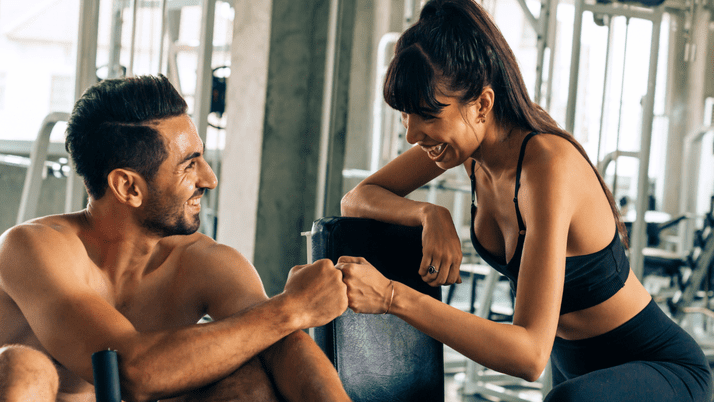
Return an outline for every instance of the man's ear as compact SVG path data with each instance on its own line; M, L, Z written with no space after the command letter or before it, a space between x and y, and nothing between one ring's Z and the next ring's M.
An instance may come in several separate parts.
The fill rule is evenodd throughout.
M118 168L113 170L109 173L107 178L108 182L108 188L119 202L133 207L137 207L141 206L146 195L145 192L147 187L144 178L134 170Z

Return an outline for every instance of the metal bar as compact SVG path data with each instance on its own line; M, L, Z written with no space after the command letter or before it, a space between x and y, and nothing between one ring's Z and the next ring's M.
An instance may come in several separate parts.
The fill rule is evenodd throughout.
M714 125L707 127L703 127L692 132L685 136L684 141L684 148L682 156L682 172L681 189L679 199L679 212L683 215L695 211L690 208L690 191L687 190L695 187L695 183L692 183L695 169L696 170L695 162L699 159L693 156L696 143L701 142L702 138L710 132L714 131ZM682 254L687 252L686 247L690 247L693 243L694 224L693 220L685 219L679 223L679 234L680 242L678 251Z
M58 112L47 115L41 125L40 130L34 143L30 155L31 163L26 173L16 224L20 224L36 216L37 207L39 203L43 175L51 131L58 121L67 121L69 117L68 113Z
M215 17L216 0L203 0L200 39L200 43L197 56L198 62L196 78L196 89L194 95L194 101L193 120L196 126L197 133L205 145L207 141L208 115L210 112L212 89L212 67L213 41ZM201 232L215 238L215 223L218 213L214 208L212 211L213 216L212 220L205 212L201 223ZM214 171L218 172L216 163L212 163L212 167ZM216 198L216 194L209 194L208 200ZM203 200L207 213L209 208L205 204L209 201Z
M383 79L387 68L387 62L386 51L388 46L395 44L399 37L399 33L393 32L384 34L378 43L377 58L377 65L376 69L372 121L372 131L371 136L372 146L370 160L370 171L375 172L379 167L381 147L383 135L384 112L386 104L381 96L382 92Z
M92 0L82 0L80 4L80 13L75 80L75 99L79 99L85 90L97 82L96 71L96 60L99 13L99 2ZM85 189L83 181L79 177L73 169L67 180L66 187L64 212L67 213L79 210L84 208ZM107 74L112 74L109 69Z
M623 104L624 95L625 77L627 62L627 51L629 35L629 30L630 18L626 18L625 39L623 54L623 68L621 80L621 88L619 101L619 106L618 121L616 135L616 143L615 145L616 151L619 151ZM614 197L616 197L618 177L617 173L618 171L618 159L615 159L615 173L613 176L612 192Z
M193 118L198 133L203 142L206 142L208 122L207 117L210 112L210 106L212 86L212 70L213 38L216 0L204 0L202 12L202 18L200 38L200 46L198 52L198 60L196 89L194 97L195 102Z
M553 76L555 60L557 24L557 10L559 2L558 0L550 0L550 8L548 20L549 20L549 25L547 34L548 36L548 42L550 46L548 72L548 80L545 104L545 109L549 111L551 107L553 80Z
M130 56L129 65L127 71L127 76L134 76L134 60L135 56L134 54L135 50L136 30L137 26L138 0L132 0L132 26L130 46Z
M578 80L580 60L581 41L583 13L583 6L584 0L574 0L574 22L571 57L571 67L569 79L569 92L566 110L566 131L573 133L574 129L575 118L577 98Z
M525 17L527 19L534 31L540 35L542 30L541 29L539 20L534 16L526 4L525 0L517 0L522 9Z
M651 146L652 129L654 114L654 103L661 25L661 20L663 8L659 6L656 18L652 18L653 27L650 52L647 93L644 99L642 119L642 127L640 153L640 160L638 172L638 187L636 205L636 219L633 225L632 247L630 257L631 267L638 278L642 279L643 271L643 249L646 245L646 228L645 215L648 205L649 177L649 165Z
M661 22L661 12L656 11L656 8L640 8L629 6L625 6L619 3L606 4L590 4L582 2L583 11L590 11L595 14L603 14L625 16L625 17L643 19L654 21L659 19Z
M107 69L107 78L116 78L120 76L119 69L120 62L121 40L122 26L123 0L115 0L113 4L112 17L112 25L110 39L109 59ZM83 25L79 24L81 30Z
M610 54L613 43L612 26L613 28L612 17L608 17L607 30L608 28L605 64L603 92L601 106L600 126L599 128L596 161L600 160L603 137L605 118L605 106L607 98L607 93L609 85L610 59Z
M167 0L161 0L161 6L160 4L161 12L161 19L160 35L159 46L159 53L158 60L159 58L158 69L158 73L163 73L164 44L165 40L168 14L167 13Z
M537 28L533 27L537 34L537 50L536 73L536 79L534 91L534 101L539 104L541 103L541 97L543 78L543 64L548 37L547 34L547 30L549 26L549 16L550 0L542 0L539 18ZM525 5L525 0L519 0L523 2L522 7Z
M318 171L314 220L323 217L326 205L327 172L330 146L330 138L333 119L335 76L337 54L339 50L336 44L337 40L339 25L339 19L341 0L331 0L330 5L328 25L328 35L326 49L326 57L323 92L320 137L320 147L318 163Z

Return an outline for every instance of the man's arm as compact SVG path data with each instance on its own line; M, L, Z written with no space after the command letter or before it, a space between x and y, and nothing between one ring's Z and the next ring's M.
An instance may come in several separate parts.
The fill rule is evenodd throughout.
M259 356L282 396L291 401L338 401L349 400L333 365L313 340L304 332L299 330L292 333L266 349ZM209 261L211 265L211 274L201 274L202 288L206 289L208 312L213 319L220 320L231 316L254 303L260 303L267 299L262 283L257 273L242 255L227 246L218 246L200 250L194 256L196 264ZM327 300L326 303L334 303L338 300ZM309 288L299 290L311 292ZM242 262L236 265L235 261ZM312 274L321 274L316 271ZM286 288L293 285L289 283Z
M0 284L18 305L44 347L62 364L88 381L92 382L91 354L99 350L114 349L118 351L123 394L127 400L151 400L179 394L208 384L225 377L264 349L299 329L322 325L343 312L347 304L340 271L333 268L329 261L294 268L283 293L220 321L168 331L138 332L129 321L87 284L92 278L80 277L75 266L78 252L84 249L76 237L64 235L49 227L29 224L11 229L0 238Z

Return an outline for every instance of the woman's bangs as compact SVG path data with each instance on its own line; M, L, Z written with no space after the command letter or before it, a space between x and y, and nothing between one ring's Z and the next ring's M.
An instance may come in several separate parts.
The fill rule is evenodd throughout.
M436 114L447 105L436 100L437 77L433 67L425 55L417 45L412 45L397 54L390 64L386 74L384 89L384 99L389 106L396 110L410 114L427 115Z

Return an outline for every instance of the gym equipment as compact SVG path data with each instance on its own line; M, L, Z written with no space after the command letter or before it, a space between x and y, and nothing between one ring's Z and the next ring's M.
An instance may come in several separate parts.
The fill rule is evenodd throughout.
M51 132L55 125L59 122L68 121L70 115L66 113L55 112L47 115L43 121L39 132L33 144L30 156L30 164L26 173L20 205L16 221L16 224L20 224L28 220L36 217L36 213L40 197L40 192L43 179L43 174L46 170L45 164L46 162ZM71 206L73 201L72 196L72 191L70 187L70 182L68 179L67 188L67 196L65 209Z
M668 306L672 315L676 320L680 321L685 313L690 312L704 312L709 309L708 296L705 296L707 300L705 304L704 309L692 308L691 305L697 295L697 293L703 286L709 288L712 280L712 270L714 270L714 196L711 196L710 209L704 219L703 227L695 232L694 239L694 247L686 259L686 265L691 269L691 273L687 278L682 281L682 286L668 302ZM709 315L713 315L714 312L709 311Z
M444 401L444 376L443 345L395 316L387 315L357 314L348 309L344 314L328 324L314 329L314 339L335 366L348 394L355 402L406 401ZM334 217L321 219L313 223L310 240L311 257L315 259L329 258L334 262L343 255L364 257L388 278L403 283L440 301L442 288L428 286L417 273L421 260L421 227L408 227L359 218Z
M118 365L117 351L109 350L92 353L92 360L94 383L96 399L97 402L121 402L120 383Z

